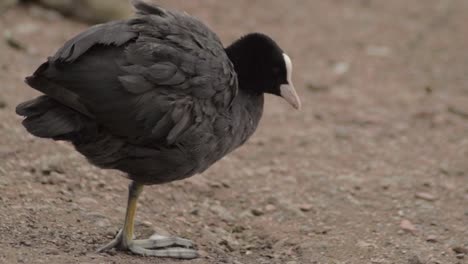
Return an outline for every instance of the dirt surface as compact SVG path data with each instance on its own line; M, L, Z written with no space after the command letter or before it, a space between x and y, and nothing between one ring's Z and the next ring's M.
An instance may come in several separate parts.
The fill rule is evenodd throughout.
M37 95L21 81L67 39L88 26L31 6L13 8L0 16L0 33L10 31L14 39L0 42L0 263L228 263L232 264L275 263L293 264L332 263L412 264L425 263L437 264L468 263L468 32L467 23L468 0L385 1L347 0L176 1L158 1L166 7L181 9L201 18L228 43L246 32L259 31L271 34L292 58L295 67L294 80L304 104L302 112L295 111L279 98L268 97L264 117L254 137L243 147L216 164L205 173L184 181L145 188L137 214L137 236L147 238L154 230L190 238L196 242L203 257L190 262L134 256L119 252L98 255L94 250L111 239L123 223L128 181L115 171L104 171L91 166L67 144L34 138L26 133L14 111L16 104Z

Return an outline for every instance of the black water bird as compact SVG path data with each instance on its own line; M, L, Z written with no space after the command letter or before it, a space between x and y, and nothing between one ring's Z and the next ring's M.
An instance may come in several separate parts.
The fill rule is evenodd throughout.
M216 34L197 19L184 13L166 10L139 0L133 2L138 16L127 20L116 21L94 26L74 37L36 70L32 76L26 78L26 83L44 95L16 106L17 114L25 117L23 125L29 132L37 137L68 141L93 164L103 169L115 169L125 172L131 180L127 210L124 225L114 240L98 250L104 251L115 247L142 255L181 258L193 258L198 255L190 240L174 237L153 236L145 240L133 240L133 228L137 199L144 185L160 184L183 179L202 172L224 156L243 144L254 133L262 115L265 93L281 96L295 108L300 108L300 102L291 81L292 67L291 60L271 38L263 34L255 33L246 35L225 49Z

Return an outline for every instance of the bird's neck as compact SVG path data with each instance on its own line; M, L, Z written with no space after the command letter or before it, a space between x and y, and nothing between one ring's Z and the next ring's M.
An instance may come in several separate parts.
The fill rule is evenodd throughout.
M263 92L261 89L261 76L257 76L259 65L258 59L256 55L256 51L255 47L252 47L248 38L244 38L235 42L231 45L225 49L227 55L230 60L233 64L237 75L239 86L239 90L250 94L259 96L263 94Z

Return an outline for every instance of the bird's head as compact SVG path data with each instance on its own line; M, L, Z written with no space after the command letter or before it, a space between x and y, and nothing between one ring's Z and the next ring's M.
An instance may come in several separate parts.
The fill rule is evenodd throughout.
M301 103L292 83L292 72L293 68L291 59L271 38L263 34L257 33L253 33L245 36L236 41L226 49L229 59L233 62L239 81L239 88L245 91L259 94L264 93L274 94L283 98L296 109L300 109Z

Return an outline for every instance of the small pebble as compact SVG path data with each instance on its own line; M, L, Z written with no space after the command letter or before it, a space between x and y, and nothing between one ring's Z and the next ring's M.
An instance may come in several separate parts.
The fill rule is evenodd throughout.
M234 216L224 207L220 205L214 205L210 207L210 210L217 215L222 219L225 221L230 222L235 220Z
M358 247L363 248L369 248L375 245L372 244L364 241L358 241L357 244Z
M418 256L414 255L416 256L411 257L408 261L409 264L423 264L423 263Z
M200 212L198 208L195 208L191 210L190 213L192 215L198 216Z
M112 227L112 228L109 227L105 233L106 236L109 237L115 237L118 231L116 230L114 230L116 229Z
M78 203L83 204L91 205L94 204L98 204L98 203L95 199L88 197L82 197L78 199Z
M410 233L414 234L417 229L416 228L409 220L405 219L403 219L400 224L400 228L405 231Z
M468 247L455 246L457 247L453 247L452 249L455 253L460 254L467 254L468 256Z
M372 264L381 264L386 263L386 260L382 258L372 258L371 261Z
M53 255L59 255L60 253L60 251L56 248L52 248L48 250L46 254Z
M151 222L147 221L141 221L140 224L145 227L153 227L153 224Z
M371 45L367 47L366 50L367 55L377 57L386 57L390 55L391 51L391 49L390 48L386 46L381 46Z
M306 84L306 88L312 92L327 92L331 89L330 88L328 85L316 84L311 82L307 82Z
M433 195L429 193L421 192L419 192L415 194L415 196L416 198L428 201L433 201L438 200L436 199L438 198Z
M350 68L350 64L346 62L340 62L336 64L335 63L333 70L336 75L342 75L348 72Z
M16 38L15 39L10 31L5 31L4 33L4 37L5 41L8 45L10 47L17 50L26 50L26 48L23 43L19 42Z
M224 239L220 241L219 244L220 245L225 246L226 249L231 252L235 250L234 249L230 242L226 239Z
M266 205L265 209L267 212L271 212L276 210L276 207L274 205L270 204L269 204L267 205Z
M251 213L255 216L260 216L264 214L264 212L262 210L254 208L254 209L251 210Z
M26 241L22 241L19 243L25 246L31 246L32 245L30 241L24 240Z
M303 212L307 212L312 211L313 207L311 204L302 204L304 205L300 205L299 209Z
M18 4L19 1L17 0L4 0L0 1L0 13L2 13L6 11L8 9L17 4Z
M111 256L115 256L117 253L115 248L112 249L108 251L106 251L107 254Z
M209 182L208 185L213 188L219 188L223 187L222 183L218 182Z
M209 253L206 251L202 250L198 250L198 253L201 258L209 258Z
M335 130L335 134L336 138L341 139L349 139L351 137L350 134L350 130L348 128L344 127L337 127Z
M426 240L428 242L434 243L437 242L437 236L433 235L429 235Z
M96 226L101 227L107 227L111 226L111 224L109 220L107 219L100 219L96 221L95 224Z
M241 233L247 229L243 226L237 225L233 227L232 232L233 233Z

